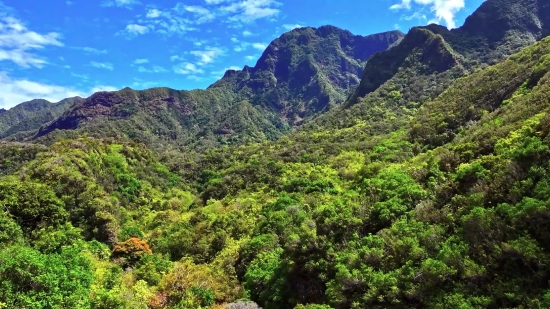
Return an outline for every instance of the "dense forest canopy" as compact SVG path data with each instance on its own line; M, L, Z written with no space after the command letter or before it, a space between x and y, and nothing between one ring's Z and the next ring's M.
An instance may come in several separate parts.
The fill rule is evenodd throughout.
M188 92L162 88L97 93L88 98L72 98L54 104L38 99L0 113L0 268L0 308L87 308L218 309L479 308L550 308L550 84L550 2L539 0L487 0L460 28L448 30L436 25L413 28L406 35L395 31L362 38L332 26L296 29L281 36L268 47L254 68L226 72L225 77L207 89Z

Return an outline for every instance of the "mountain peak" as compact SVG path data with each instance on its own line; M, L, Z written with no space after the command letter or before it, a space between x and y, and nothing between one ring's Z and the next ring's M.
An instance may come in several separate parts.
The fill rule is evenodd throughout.
M253 68L246 67L242 70L229 70L225 72L224 77L208 88L229 87L242 94L252 91L254 95L249 99L254 104L262 106L281 114L292 125L299 125L305 117L309 117L333 104L344 102L347 93L358 84L364 63L374 54L385 50L404 36L400 31L391 31L367 36L355 35L348 31L331 25L326 25L318 28L310 27L297 28L283 34L269 44Z

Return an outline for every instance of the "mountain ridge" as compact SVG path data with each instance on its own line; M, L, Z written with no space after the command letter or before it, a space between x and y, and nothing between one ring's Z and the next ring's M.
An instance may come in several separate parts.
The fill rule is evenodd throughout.
M312 117L336 104L345 101L345 92L351 91L358 83L363 65L371 55L390 46L402 38L403 34L397 30L363 37L333 26L324 26L317 28L306 27L292 30L282 35L268 46L254 67L245 67L240 71L227 71L222 79L203 90L180 91L164 88L155 88L139 91L126 88L117 92L96 94L73 106L57 119L41 128L35 137L40 138L56 130L76 129L85 126L98 133L114 131L108 134L115 136L144 136L137 128L152 132L160 132L154 136L145 138L147 143L171 143L180 146L191 144L213 145L245 141L260 141L277 138L303 122L304 118ZM252 118L236 118L224 114L233 110L234 105L238 106L237 110L247 110ZM93 116L102 117L97 122ZM104 129L92 129L95 125ZM235 121L235 129L231 120Z

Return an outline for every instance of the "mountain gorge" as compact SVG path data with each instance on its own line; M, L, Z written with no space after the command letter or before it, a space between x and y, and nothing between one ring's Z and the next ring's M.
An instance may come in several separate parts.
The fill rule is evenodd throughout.
M95 93L87 99L74 98L58 110L44 101L32 101L0 114L0 129L14 133L0 143L0 308L94 308L211 309L500 308L550 308L550 165L550 70L549 5L543 0L488 0L459 28L451 30L435 25L413 28L405 35L395 31L363 37L331 26L295 29L272 42L254 67L229 72L206 90L180 91L163 88Z

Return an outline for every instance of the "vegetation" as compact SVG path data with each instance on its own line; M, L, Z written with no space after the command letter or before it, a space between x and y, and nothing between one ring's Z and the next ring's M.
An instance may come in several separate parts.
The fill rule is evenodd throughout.
M46 100L38 99L22 103L9 110L0 109L0 138L2 138L13 135L26 136L31 135L44 124L48 123L58 117L72 105L82 100L82 99L78 97L65 99L57 103L52 103Z
M111 137L117 140L137 141L157 150L164 150L168 146L181 150L188 147L199 150L225 145L275 140L317 114L345 101L347 95L359 82L362 69L365 63L374 53L383 51L402 38L403 33L395 31L363 37L353 35L349 32L332 26L325 26L318 28L303 27L284 34L270 44L254 68L246 67L241 71L228 70L223 78L205 90L181 91L164 88L159 88L137 91L128 88L115 92L103 92L95 94L85 100L76 102L61 115L49 116L42 114L40 125L45 124L37 131L38 127L31 127L35 130L32 134L20 132L32 128L28 125L20 124L5 133L11 141L23 141L37 139L42 143L51 143L60 138L75 138L84 133L94 137Z
M232 109L215 111L215 105L224 106L224 98L239 99L239 93L217 85L206 91L182 92L164 89L99 93L71 107L64 115L41 128L40 139L0 144L0 308L155 308L220 309L287 308L304 309L401 308L550 308L550 243L547 236L550 222L550 38L543 39L493 66L481 68L440 34L425 28L415 28L389 51L373 56L365 67L380 70L378 75L366 72L359 86L371 89L347 104L315 117L300 129L269 142L261 133L283 134L276 127L270 132L261 109L266 107L251 100L237 100ZM288 35L290 45L313 33L308 29ZM251 139L224 139L225 130L235 130ZM469 22L494 5L507 0L488 0ZM184 124L205 124L190 134L183 130ZM225 81L242 72L228 72ZM203 140L195 140L198 131L204 132ZM315 35L322 36L326 28L319 28ZM193 117L182 117L193 110Z

